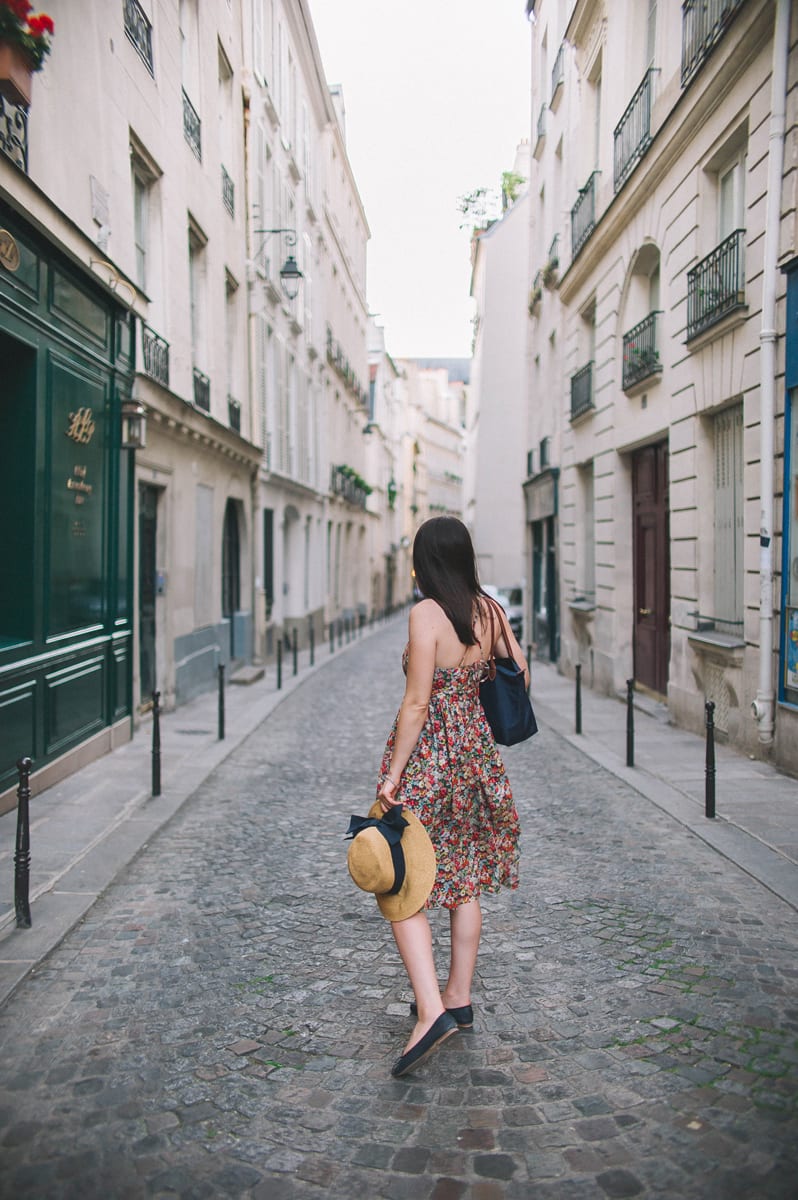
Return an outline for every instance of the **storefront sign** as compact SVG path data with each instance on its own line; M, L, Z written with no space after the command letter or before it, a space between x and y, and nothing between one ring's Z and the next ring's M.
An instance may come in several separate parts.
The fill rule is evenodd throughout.
M66 435L77 443L85 445L90 442L95 430L95 425L91 407L81 407L75 412L69 412L70 425L66 431Z
M0 229L0 264L9 271L14 272L18 269L21 261L19 248L14 238L10 232L4 229Z
M526 509L527 522L535 522L556 515L556 474L552 471L525 485Z

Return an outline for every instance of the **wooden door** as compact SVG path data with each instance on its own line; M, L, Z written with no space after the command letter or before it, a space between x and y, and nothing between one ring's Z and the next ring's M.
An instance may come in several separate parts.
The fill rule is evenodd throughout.
M667 692L670 639L669 535L668 482L668 442L662 442L636 452L633 458L633 497L634 627L633 648L635 681L662 696Z

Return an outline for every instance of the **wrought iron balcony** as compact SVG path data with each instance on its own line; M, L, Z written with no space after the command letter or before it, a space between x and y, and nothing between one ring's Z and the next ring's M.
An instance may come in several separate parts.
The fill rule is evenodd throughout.
M228 394L228 415L230 427L237 433L241 433L241 406L239 401Z
M614 131L614 192L619 190L647 149L651 141L650 124L654 69L650 68L647 72Z
M202 160L201 145L201 120L184 89L182 93L183 103L183 117L184 137L200 162Z
M551 85L551 100L553 104L559 88L564 83L564 67L565 47L563 42L559 48L552 70Z
M636 384L662 370L657 342L657 317L662 314L658 311L654 311L623 336L623 357L622 388L626 391Z
M228 174L223 164L221 168L222 178L222 197L224 205L232 217L235 213L234 200L234 183L232 179Z
M125 32L129 40L135 48L151 75L154 75L152 44L152 26L138 0L124 0L124 24Z
M599 172L595 170L589 177L585 185L579 192L577 201L571 211L572 253L574 259L595 228L596 188L596 182Z
M593 389L593 361L591 360L571 378L571 421L594 408Z
M193 383L194 403L196 407L206 412L210 412L210 381L208 377L196 368L193 368Z
M143 368L143 373L164 387L169 387L169 343L148 326L142 323L141 332Z
M546 120L547 106L544 102L541 107L538 118L537 125L537 137L539 143L545 137L546 131Z
M743 4L744 0L686 0L683 4L682 32L681 81L683 87L693 78L716 44L720 41L733 17Z
M365 510L368 496L372 490L360 477L354 470L346 465L333 465L331 472L331 490L334 494L342 496L345 500L354 505Z
M24 106L14 104L0 94L0 151L27 174L28 168L28 113Z
M744 239L746 230L739 228L687 273L687 342L734 310L745 305Z

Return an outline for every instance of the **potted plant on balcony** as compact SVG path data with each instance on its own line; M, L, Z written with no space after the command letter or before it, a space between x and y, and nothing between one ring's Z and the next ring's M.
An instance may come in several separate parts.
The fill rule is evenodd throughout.
M15 105L30 106L32 74L42 69L45 59L51 48L51 37L54 31L53 19L45 13L32 14L32 5L26 0L0 0L0 94Z
M551 291L558 284L558 278L559 260L558 256L554 255L549 260L543 270L542 279L544 286Z

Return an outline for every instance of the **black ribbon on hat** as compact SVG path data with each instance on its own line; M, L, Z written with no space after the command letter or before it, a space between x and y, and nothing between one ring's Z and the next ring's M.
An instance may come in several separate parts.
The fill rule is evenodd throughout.
M409 823L402 815L402 805L393 806L382 818L365 818L354 815L350 815L350 823L345 838L353 838L364 830L370 828L376 828L385 839L389 846L394 870L395 884L385 895L397 895L404 882L406 871L405 857L401 845L402 833Z

